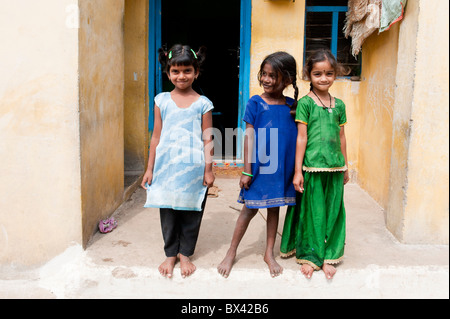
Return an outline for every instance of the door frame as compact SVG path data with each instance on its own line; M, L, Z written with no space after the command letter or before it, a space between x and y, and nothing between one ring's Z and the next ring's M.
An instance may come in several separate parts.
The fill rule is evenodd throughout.
M148 78L149 104L148 129L151 136L154 127L153 125L154 113L154 97L162 91L162 73L161 66L158 60L157 50L162 46L161 39L161 0L149 0L149 25L148 48Z
M250 92L250 68L251 58L250 54L251 44L251 24L252 0L241 0L240 21L240 54L239 77L239 91L235 94L239 94L238 105L238 110L236 148L236 160L235 165L239 166L243 165L243 148L245 125L242 119L244 115L246 104L249 98ZM148 54L149 66L149 128L150 135L153 130L153 120L154 104L153 99L158 93L162 92L162 71L161 66L158 60L157 50L161 47L161 0L149 0L149 39L148 46L149 50Z
M241 0L240 25L240 54L239 77L239 81L238 124L237 126L238 130L236 150L236 161L243 166L243 148L244 140L245 124L243 120L247 101L249 100L250 92L250 80L251 52L251 28L252 0Z

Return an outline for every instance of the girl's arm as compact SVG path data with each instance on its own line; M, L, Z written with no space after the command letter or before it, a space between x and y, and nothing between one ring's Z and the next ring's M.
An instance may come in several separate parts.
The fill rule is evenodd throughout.
M303 161L307 143L307 125L299 122L297 125L298 129L297 143L296 147L295 166L295 172L293 180L294 187L296 191L303 193L304 187L303 189L303 184L304 180L302 171Z
M340 139L341 147L341 151L345 159L345 164L347 168L347 169L344 173L344 186L349 180L349 172L347 156L346 145L346 138L345 133L344 126L341 126L340 133Z
M208 187L212 187L215 179L212 169L213 158L214 154L213 132L212 125L212 111L208 111L207 113L203 114L202 119L202 136L204 144L205 160L205 165L204 180L203 185Z
M156 148L159 144L162 127L162 122L161 113L159 107L155 105L154 110L154 127L151 139L150 146L148 164L147 169L143 177L141 185L142 188L147 189L145 184L151 185L152 181L153 174L153 170L155 159Z
M244 139L244 172L248 174L252 174L251 164L253 153L252 155L253 150L254 136L254 126L246 122L246 129ZM248 189L252 181L252 177L247 175L243 174L240 179L240 187L243 188Z

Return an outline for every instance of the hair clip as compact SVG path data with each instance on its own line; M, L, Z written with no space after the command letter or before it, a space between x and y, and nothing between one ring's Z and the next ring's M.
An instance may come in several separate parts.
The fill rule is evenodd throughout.
M168 57L169 61L172 57L172 51L170 51Z
M191 49L192 52L196 60L197 59L198 59L197 55L193 49Z

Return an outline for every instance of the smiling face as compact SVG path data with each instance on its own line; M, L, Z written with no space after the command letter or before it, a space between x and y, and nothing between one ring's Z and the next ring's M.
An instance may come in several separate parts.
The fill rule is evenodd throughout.
M285 87L283 83L282 82L282 76L276 72L272 66L268 63L266 63L263 67L261 71L260 79L260 83L264 90L264 92L270 95L276 95L282 93Z
M327 60L323 60L325 61L318 62L314 64L312 69L310 75L311 82L315 90L322 92L327 92L334 82L336 78L336 73L330 62Z
M187 66L178 65L171 66L169 71L168 76L170 80L174 85L176 89L183 90L189 89L198 75L198 71L196 71L192 65Z

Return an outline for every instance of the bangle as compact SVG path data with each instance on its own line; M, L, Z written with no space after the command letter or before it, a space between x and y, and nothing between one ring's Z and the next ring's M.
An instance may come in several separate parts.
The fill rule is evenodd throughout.
M245 172L242 172L242 174L250 177L253 177L253 175Z

